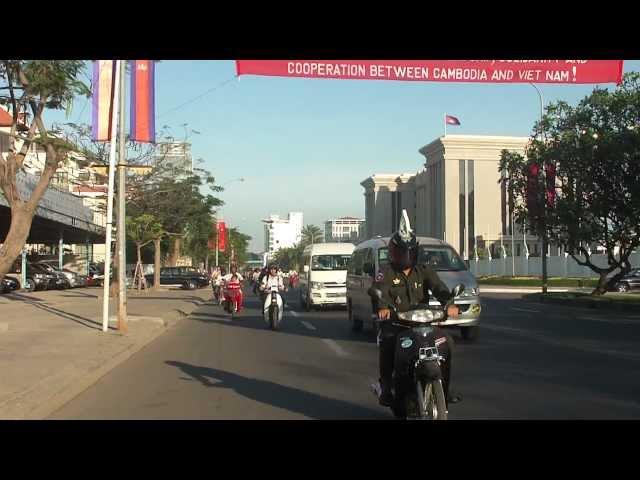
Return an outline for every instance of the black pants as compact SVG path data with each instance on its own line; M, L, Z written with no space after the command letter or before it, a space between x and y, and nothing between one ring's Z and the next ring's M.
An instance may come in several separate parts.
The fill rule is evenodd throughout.
M399 333L407 328L392 325L389 321L381 322L381 328L379 336L379 360L380 376L381 382L390 387L392 382L392 378L395 356L396 338ZM441 328L434 327L436 340L445 337L446 341L438 346L438 351L445 359L441 365L443 377L443 386L445 398L449 399L449 389L451 377L451 368L453 352L453 338Z

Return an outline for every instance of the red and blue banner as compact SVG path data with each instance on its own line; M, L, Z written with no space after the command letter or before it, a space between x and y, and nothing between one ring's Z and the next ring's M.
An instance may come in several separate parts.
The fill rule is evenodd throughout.
M144 143L155 143L155 62L152 60L135 60L131 62L131 95L130 132L131 140Z
M111 140L111 133L115 77L115 60L98 60L93 62L93 70L92 83L93 87L92 98L92 136L95 141L107 142Z

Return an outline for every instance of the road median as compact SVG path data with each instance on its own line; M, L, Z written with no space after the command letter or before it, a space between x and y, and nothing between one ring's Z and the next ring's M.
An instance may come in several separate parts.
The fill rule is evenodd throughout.
M640 313L640 295L611 293L600 296L593 296L585 293L575 292L566 292L564 293L549 293L545 295L540 293L529 294L525 296L526 299L543 303L556 304L584 308L608 310L614 312Z

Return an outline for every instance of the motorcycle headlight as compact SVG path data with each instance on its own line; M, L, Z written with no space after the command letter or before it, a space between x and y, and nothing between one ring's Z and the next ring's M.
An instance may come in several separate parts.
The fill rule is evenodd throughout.
M443 311L421 310L415 310L413 311L399 313L398 316L401 320L409 321L417 323L427 323L439 319L443 317Z
M311 282L311 289L322 289L324 288L324 284L321 282Z

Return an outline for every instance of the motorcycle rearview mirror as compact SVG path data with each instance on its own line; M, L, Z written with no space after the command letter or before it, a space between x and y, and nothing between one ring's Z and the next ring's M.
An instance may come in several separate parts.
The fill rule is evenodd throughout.
M382 292L380 289L374 288L373 287L368 290L368 294L371 296L380 300L382 299Z
M452 289L452 293L454 297L458 297L465 289L465 287L463 284L459 284Z

